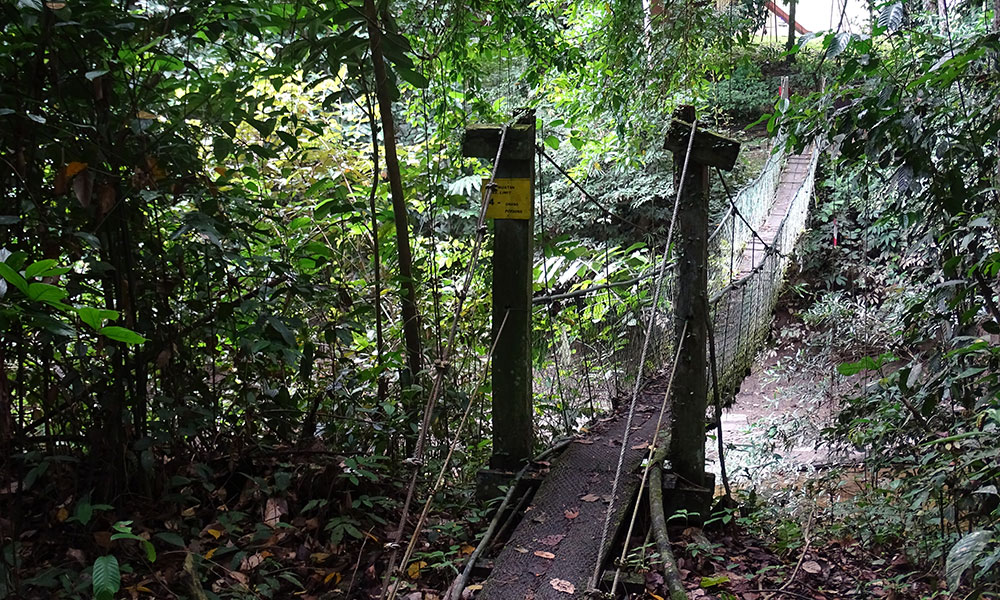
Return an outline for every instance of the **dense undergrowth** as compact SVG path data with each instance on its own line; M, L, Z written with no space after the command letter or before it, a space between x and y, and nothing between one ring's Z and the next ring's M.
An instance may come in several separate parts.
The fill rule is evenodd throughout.
M948 33L914 13L906 28L894 3L875 38L830 35L800 50L792 66L773 48L755 46L748 35L760 8L752 3L721 13L698 2L680 2L681 17L643 22L641 7L589 2L374 3L399 134L390 139L378 113L365 3L73 3L9 0L0 9L0 148L0 598L166 597L191 598L366 597L380 592L409 473L440 468L464 410L473 408L415 555L396 575L410 591L443 590L473 546L488 509L472 499L475 472L489 457L488 380L482 379L490 347L488 243L467 297L461 286L472 257L481 182L490 165L461 157L461 129L474 122L504 122L522 105L535 108L543 147L599 200L591 202L542 162L536 296L648 275L669 218L673 167L660 149L662 129L676 104L694 102L705 121L762 148L767 144L739 131L773 109L779 76L790 75L795 99L766 122L768 131L786 128L794 144L820 135L838 150L803 250L801 290L815 301L807 314L846 371L872 372L872 388L845 401L831 440L867 449L871 486L837 517L840 524L865 522L864 541L904 548L915 565L947 565L948 585L994 591L997 559L997 332L996 103L996 39L973 13L957 15ZM623 287L536 313L536 405L542 443L568 434L614 400L641 365L627 365L623 350L640 326L646 288ZM403 343L401 270L408 259L417 285L419 350ZM426 464L411 461L433 372L447 367L446 388L429 419ZM406 214L396 221L387 147L398 147ZM731 188L752 177L766 155L758 148L732 176ZM458 299L463 300L454 354L444 361L443 348ZM726 206L716 180L712 213Z

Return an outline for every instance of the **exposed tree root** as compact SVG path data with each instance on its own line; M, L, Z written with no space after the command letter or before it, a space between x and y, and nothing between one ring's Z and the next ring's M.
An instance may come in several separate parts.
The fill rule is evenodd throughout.
M683 581L671 550L664 511L662 484L662 465L668 445L664 443L655 454L650 474L649 500L651 517L654 535L660 556L661 567L663 572L665 586L671 600L687 600L688 596L683 585Z

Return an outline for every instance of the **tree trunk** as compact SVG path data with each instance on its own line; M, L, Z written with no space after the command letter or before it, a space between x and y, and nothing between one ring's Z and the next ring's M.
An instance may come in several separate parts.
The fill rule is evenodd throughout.
M416 304L415 284L412 274L412 255L409 241L407 212L396 149L395 131L387 82L387 75L381 47L381 34L374 0L364 0L366 14L377 98L382 125L386 167L388 173L395 225L401 287L401 308L405 349L407 358L408 378L412 381L421 369L421 343L419 333L419 319Z
M788 35L785 48L786 52L790 53L795 46L796 20L796 12L797 0L789 0L788 23ZM792 54L788 54L786 61L790 64L794 61L794 55Z
M365 86L365 97L372 135L372 154L373 178L369 196L369 204L371 224L374 274L374 283L372 293L376 327L376 367L379 373L377 380L377 396L379 404L383 404L387 395L387 382L382 368L383 364L384 341L381 296L381 269L380 246L376 208L376 200L379 177L379 151L377 135L377 125L370 94Z

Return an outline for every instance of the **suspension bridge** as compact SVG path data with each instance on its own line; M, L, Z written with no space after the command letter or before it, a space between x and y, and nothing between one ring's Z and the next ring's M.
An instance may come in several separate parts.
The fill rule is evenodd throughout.
M630 410L620 410L597 422L585 435L572 440L553 462L533 465L534 485L512 486L489 536L470 562L479 559L478 574L485 577L477 597L483 600L562 599L582 596L595 590L613 591L618 582L613 551L621 547L623 559L630 545L643 543L630 540L647 477L653 447L663 438L656 436L670 416L664 415L672 374L661 368L637 390ZM768 333L772 315L796 241L804 229L814 181L818 152L813 146L801 154L789 156L780 151L771 155L758 177L734 197L728 196L729 206L708 237L708 307L718 393L723 398L732 398L749 369L757 349ZM672 295L677 293L673 276L658 281L660 300L648 309L650 349L646 354L662 365L672 363L668 324L674 320ZM713 490L674 481L665 495L691 493L711 496ZM458 599L475 567L469 566L450 597ZM640 528L644 533L649 525L647 517Z
M556 455L552 463L531 461L536 426L532 342L533 307L559 295L533 299L535 159L548 158L536 142L534 111L524 110L504 125L467 128L462 151L468 156L493 159L493 171L485 183L471 258L456 301L451 327L433 378L413 458L414 464L396 533L389 539L389 566L384 577L382 597L394 600L400 589L397 566L409 564L437 493L443 486L475 401L468 402L411 530L410 512L420 482L430 421L443 388L463 308L487 232L486 218L493 218L492 288L493 326L487 371L492 380L492 470L479 473L489 486L510 482L514 471L520 468L486 532L448 593L448 600L461 599L477 566L482 571L479 597L484 600L561 599L608 590L614 595L637 522L641 498L656 496L638 529L651 531L649 521L665 536L664 505L705 514L714 492L714 481L705 472L705 414L709 388L713 389L717 416L722 398L734 395L768 329L793 248L805 224L818 155L814 147L797 156L784 156L780 141L759 176L734 197L726 187L728 207L709 234L709 173L733 169L741 146L738 142L699 128L693 107L680 107L668 130L663 147L674 154L675 196L663 253L648 277L594 287L583 294L618 285L651 285L646 302L639 302L631 331L644 333L612 347L614 356L632 371L630 402L594 423L584 435L572 437L535 459ZM609 586L605 570L613 563L617 565ZM619 562L612 561L612 550L621 547ZM643 496L648 481L656 487Z

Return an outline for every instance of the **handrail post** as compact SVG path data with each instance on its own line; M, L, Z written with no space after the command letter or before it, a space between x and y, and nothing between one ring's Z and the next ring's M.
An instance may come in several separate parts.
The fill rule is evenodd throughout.
M528 109L516 123L507 128L502 150L500 144L502 128L498 126L474 126L466 130L463 145L463 155L493 159L500 151L487 217L493 220L492 295L492 341L495 346L492 362L492 432L493 444L490 468L501 472L515 471L531 458L534 446L533 411L533 378L531 356L531 330L533 278L533 237L535 122L534 111Z
M680 347L679 362L676 366L671 403L671 425L669 458L672 469L678 480L697 487L705 486L705 412L707 404L707 359L706 355L708 307L707 275L708 267L707 240L708 236L709 168L713 166L729 171L733 168L740 148L739 143L710 132L696 130L691 138L695 115L693 107L680 107L666 136L665 149L672 150L674 157L675 185L681 192L675 229L680 235L676 253L677 270L675 306L675 348ZM699 512L708 506L700 506L702 493L697 502L692 497L693 508Z

